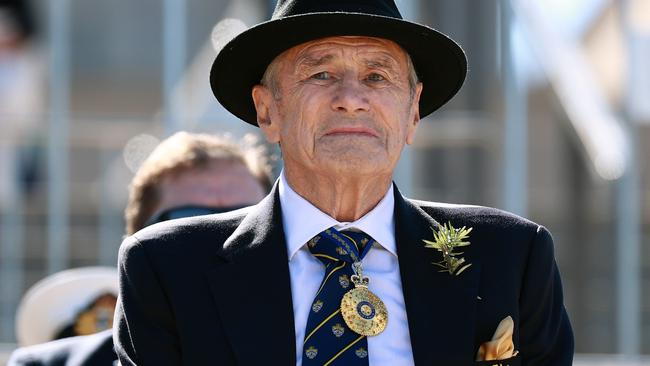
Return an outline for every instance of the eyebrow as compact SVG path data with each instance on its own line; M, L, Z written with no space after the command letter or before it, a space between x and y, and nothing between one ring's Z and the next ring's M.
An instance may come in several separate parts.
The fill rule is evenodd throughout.
M298 58L297 63L298 65L302 66L317 67L327 63L334 59L334 55L329 54L321 57L316 58L314 57L309 56L309 55Z
M394 60L387 58L383 58L379 59L369 59L365 60L366 67L367 66L371 68L387 68L392 69L395 65L396 62Z

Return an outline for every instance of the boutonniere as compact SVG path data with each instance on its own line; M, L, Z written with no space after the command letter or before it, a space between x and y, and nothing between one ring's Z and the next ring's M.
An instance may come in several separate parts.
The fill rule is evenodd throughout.
M434 241L426 240L422 240L425 244L425 248L432 248L442 252L443 260L432 264L442 268L441 272L447 272L453 275L458 275L471 266L471 263L467 263L464 258L459 256L463 254L462 252L456 252L457 248L471 245L470 242L465 239L469 239L469 234L473 229L464 227L458 229L453 227L450 222L440 227L437 232L432 226L433 236Z

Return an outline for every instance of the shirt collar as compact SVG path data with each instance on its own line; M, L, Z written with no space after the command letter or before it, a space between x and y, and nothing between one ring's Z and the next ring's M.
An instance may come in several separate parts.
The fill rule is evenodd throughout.
M283 171L280 176L278 185L282 216L289 260L312 238L324 230L334 226L338 230L342 230L354 228L363 231L369 235L386 250L397 257L394 222L394 196L392 183L389 187L387 192L380 202L369 212L354 222L340 222L326 214L295 192L287 182Z

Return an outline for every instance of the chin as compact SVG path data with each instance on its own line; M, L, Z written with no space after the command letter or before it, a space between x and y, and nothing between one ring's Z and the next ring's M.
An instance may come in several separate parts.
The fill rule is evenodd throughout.
M316 150L316 154L319 167L341 172L348 172L358 174L362 173L366 174L385 171L391 160L386 153L386 149L382 146L361 146L348 143L349 144L332 144L328 146L321 146L321 148Z
M325 160L320 165L323 169L335 172L341 175L375 175L390 169L386 165L386 160L377 159L377 156L372 157L368 155L363 155L361 156L346 156L344 157L340 156Z

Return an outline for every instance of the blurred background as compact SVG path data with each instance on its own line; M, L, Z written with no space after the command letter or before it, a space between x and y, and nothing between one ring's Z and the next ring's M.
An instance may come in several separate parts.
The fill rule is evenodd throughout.
M394 177L404 194L417 199L494 206L521 214L549 228L555 237L557 261L563 277L565 301L574 328L578 364L650 364L643 355L650 354L650 256L647 244L650 237L650 100L650 0L396 0L405 18L440 29L461 44L469 59L469 76L460 93L447 106L421 122L415 144L406 149ZM92 265L114 265L124 230L123 212L127 197L127 186L139 164L160 140L179 130L238 135L257 131L225 111L212 96L207 78L215 50L247 26L268 18L274 6L274 0L33 0L0 0L0 365L15 346L14 317L19 300L32 284L49 274L68 268Z

